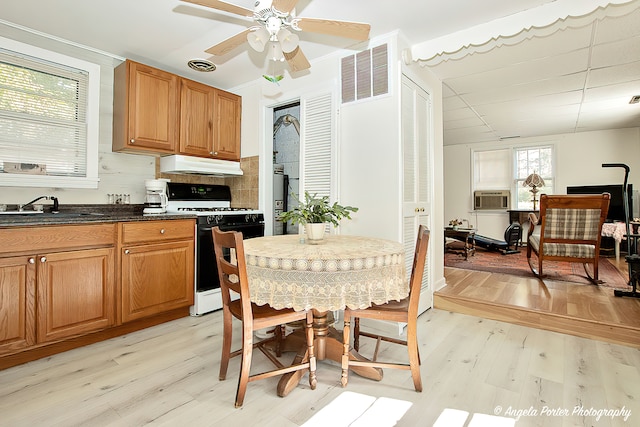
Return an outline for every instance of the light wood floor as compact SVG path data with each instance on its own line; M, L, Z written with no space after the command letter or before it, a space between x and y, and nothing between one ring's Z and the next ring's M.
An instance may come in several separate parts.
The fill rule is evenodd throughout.
M613 289L607 287L549 280L540 280L532 276L528 278L445 267L445 275L447 286L434 294L434 307L467 314L560 332L632 346L640 347L640 298L614 297ZM622 261L616 265L628 278L626 262Z
M306 375L295 390L284 399L276 396L277 377L250 383L244 405L240 410L233 407L239 365L237 359L231 362L227 381L218 381L221 334L221 315L219 311L199 318L188 317L19 366L0 371L0 426L7 426L243 426L284 427L299 426L345 391L409 401L413 404L397 426L431 426L445 408L485 414L525 411L539 415L521 417L516 426L607 426L640 425L640 349L436 309L432 309L420 316L418 325L424 392L415 393L409 371L386 370L382 382L374 382L352 374L347 388L340 387L340 367L333 363L318 362L318 389L310 391ZM564 417L541 414L546 410L574 412L576 407L594 411L624 409L632 412L625 424L622 416L608 417L583 412ZM382 344L380 358L407 358L403 347ZM258 351L254 358L254 369L269 366ZM372 344L363 342L361 349L364 355L370 355Z

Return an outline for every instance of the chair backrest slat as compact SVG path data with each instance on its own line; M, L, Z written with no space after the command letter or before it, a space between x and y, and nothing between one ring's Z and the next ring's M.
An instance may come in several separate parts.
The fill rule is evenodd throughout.
M215 259L217 266L220 283L223 306L227 306L231 301L231 291L239 294L242 302L243 312L243 322L251 323L251 310L250 295L247 276L242 233L235 231L220 231L218 227L213 227L212 231Z

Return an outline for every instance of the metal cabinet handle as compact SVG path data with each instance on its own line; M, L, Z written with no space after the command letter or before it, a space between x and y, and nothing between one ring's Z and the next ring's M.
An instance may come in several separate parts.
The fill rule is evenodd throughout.
M45 260L47 260L45 256L44 256L40 258L40 262L43 263L47 261Z
M124 253L127 254L131 253L130 252L130 250L129 249L125 249Z
M35 263L35 259L33 258L29 258L28 262L31 264L34 264Z

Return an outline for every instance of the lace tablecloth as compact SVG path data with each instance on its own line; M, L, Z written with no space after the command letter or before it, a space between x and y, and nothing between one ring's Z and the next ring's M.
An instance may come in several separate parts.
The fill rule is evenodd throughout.
M404 298L408 295L409 287L406 278L404 259L404 249L401 243L382 239L341 235L327 235L321 244L301 243L298 235L257 237L243 241L252 302L260 305L268 304L277 309L288 308L299 310L314 308L321 312L349 308L357 309L369 307L372 303L379 304Z
M626 223L622 222L615 222L613 223L604 223L602 229L602 233L601 231L602 236L613 237L615 241L619 244L623 239L626 239Z

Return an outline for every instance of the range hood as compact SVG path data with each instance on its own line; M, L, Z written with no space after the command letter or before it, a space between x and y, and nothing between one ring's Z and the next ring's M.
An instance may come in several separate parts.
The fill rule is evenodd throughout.
M181 174L200 174L222 176L234 176L243 175L243 171L240 167L240 163L238 162L181 155L172 155L170 156L161 157L160 164L160 172L164 173Z

